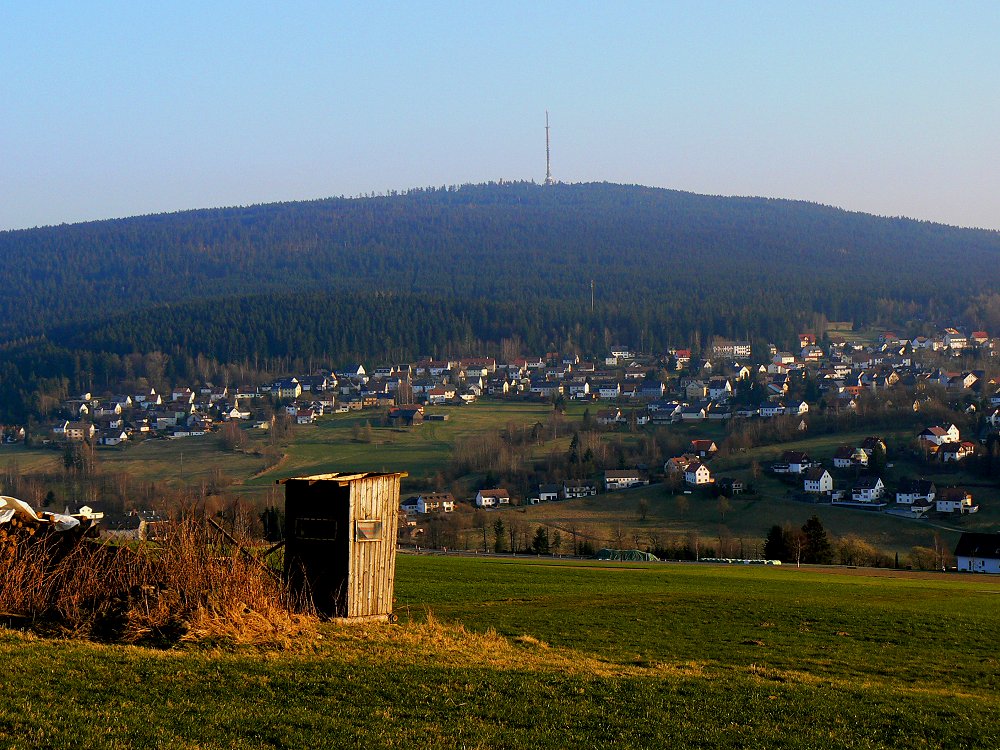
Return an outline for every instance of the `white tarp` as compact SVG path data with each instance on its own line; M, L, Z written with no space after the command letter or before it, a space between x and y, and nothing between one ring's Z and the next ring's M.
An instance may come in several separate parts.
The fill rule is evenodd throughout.
M38 513L26 503L18 499L8 496L0 496L0 524L8 523L15 515L19 516L38 524L50 525L57 531L63 532L76 527L80 524L79 520L67 515L45 512Z

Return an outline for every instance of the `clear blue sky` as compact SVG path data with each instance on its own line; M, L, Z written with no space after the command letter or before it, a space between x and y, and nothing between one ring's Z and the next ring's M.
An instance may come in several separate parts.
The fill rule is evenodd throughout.
M265 3L245 2L93 3L7 0L0 8L0 229L182 209L309 198L491 180L544 178L544 109L551 111L554 177L563 180L637 183L715 194L758 195L805 199L876 213L1000 229L1000 80L1000 2L711 2L591 3L547 2Z

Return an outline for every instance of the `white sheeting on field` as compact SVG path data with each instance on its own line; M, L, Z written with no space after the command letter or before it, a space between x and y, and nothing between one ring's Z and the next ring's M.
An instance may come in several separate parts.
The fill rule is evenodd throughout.
M10 522L15 515L20 516L25 519L38 524L50 525L57 531L63 532L79 526L80 520L67 515L45 512L38 513L26 503L16 498L8 496L0 496L0 525Z

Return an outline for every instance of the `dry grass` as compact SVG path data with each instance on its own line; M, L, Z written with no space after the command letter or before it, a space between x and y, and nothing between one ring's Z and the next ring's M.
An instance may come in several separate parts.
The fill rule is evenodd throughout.
M536 671L593 677L655 676L689 677L703 674L704 665L696 662L669 664L662 663L624 664L605 659L570 648L554 647L528 633L508 639L491 628L482 633L468 629L463 624L441 622L428 610L424 622L411 621L403 625L332 626L324 635L326 648L333 648L342 659L360 661L405 662L420 653L423 663L432 663L440 667L482 667L499 671Z
M163 645L197 641L249 643L281 648L315 630L316 618L289 598L280 580L260 563L241 552L238 544L228 544L200 519L191 514L160 527L157 540L131 547L47 534L21 540L11 553L0 556L0 611L11 620L39 632L100 640Z

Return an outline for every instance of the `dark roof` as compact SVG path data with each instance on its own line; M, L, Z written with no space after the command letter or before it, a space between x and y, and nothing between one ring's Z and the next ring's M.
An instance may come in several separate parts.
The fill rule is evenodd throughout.
M785 451L782 456L782 462L789 463L800 463L809 461L809 457L806 453L799 451Z
M863 475L858 477L854 484L854 489L874 489L880 480L880 477L868 475Z
M955 549L955 556L971 557L991 559L1000 559L1000 534L963 532Z
M932 492L936 492L936 486L931 480L903 478L899 481L897 492L904 494L915 494L926 495Z
M642 472L636 469L629 470L605 470L605 478L612 479L622 479L640 476L641 478Z
M954 487L948 487L940 490L937 494L937 498L941 500L959 501L970 495L964 488Z

